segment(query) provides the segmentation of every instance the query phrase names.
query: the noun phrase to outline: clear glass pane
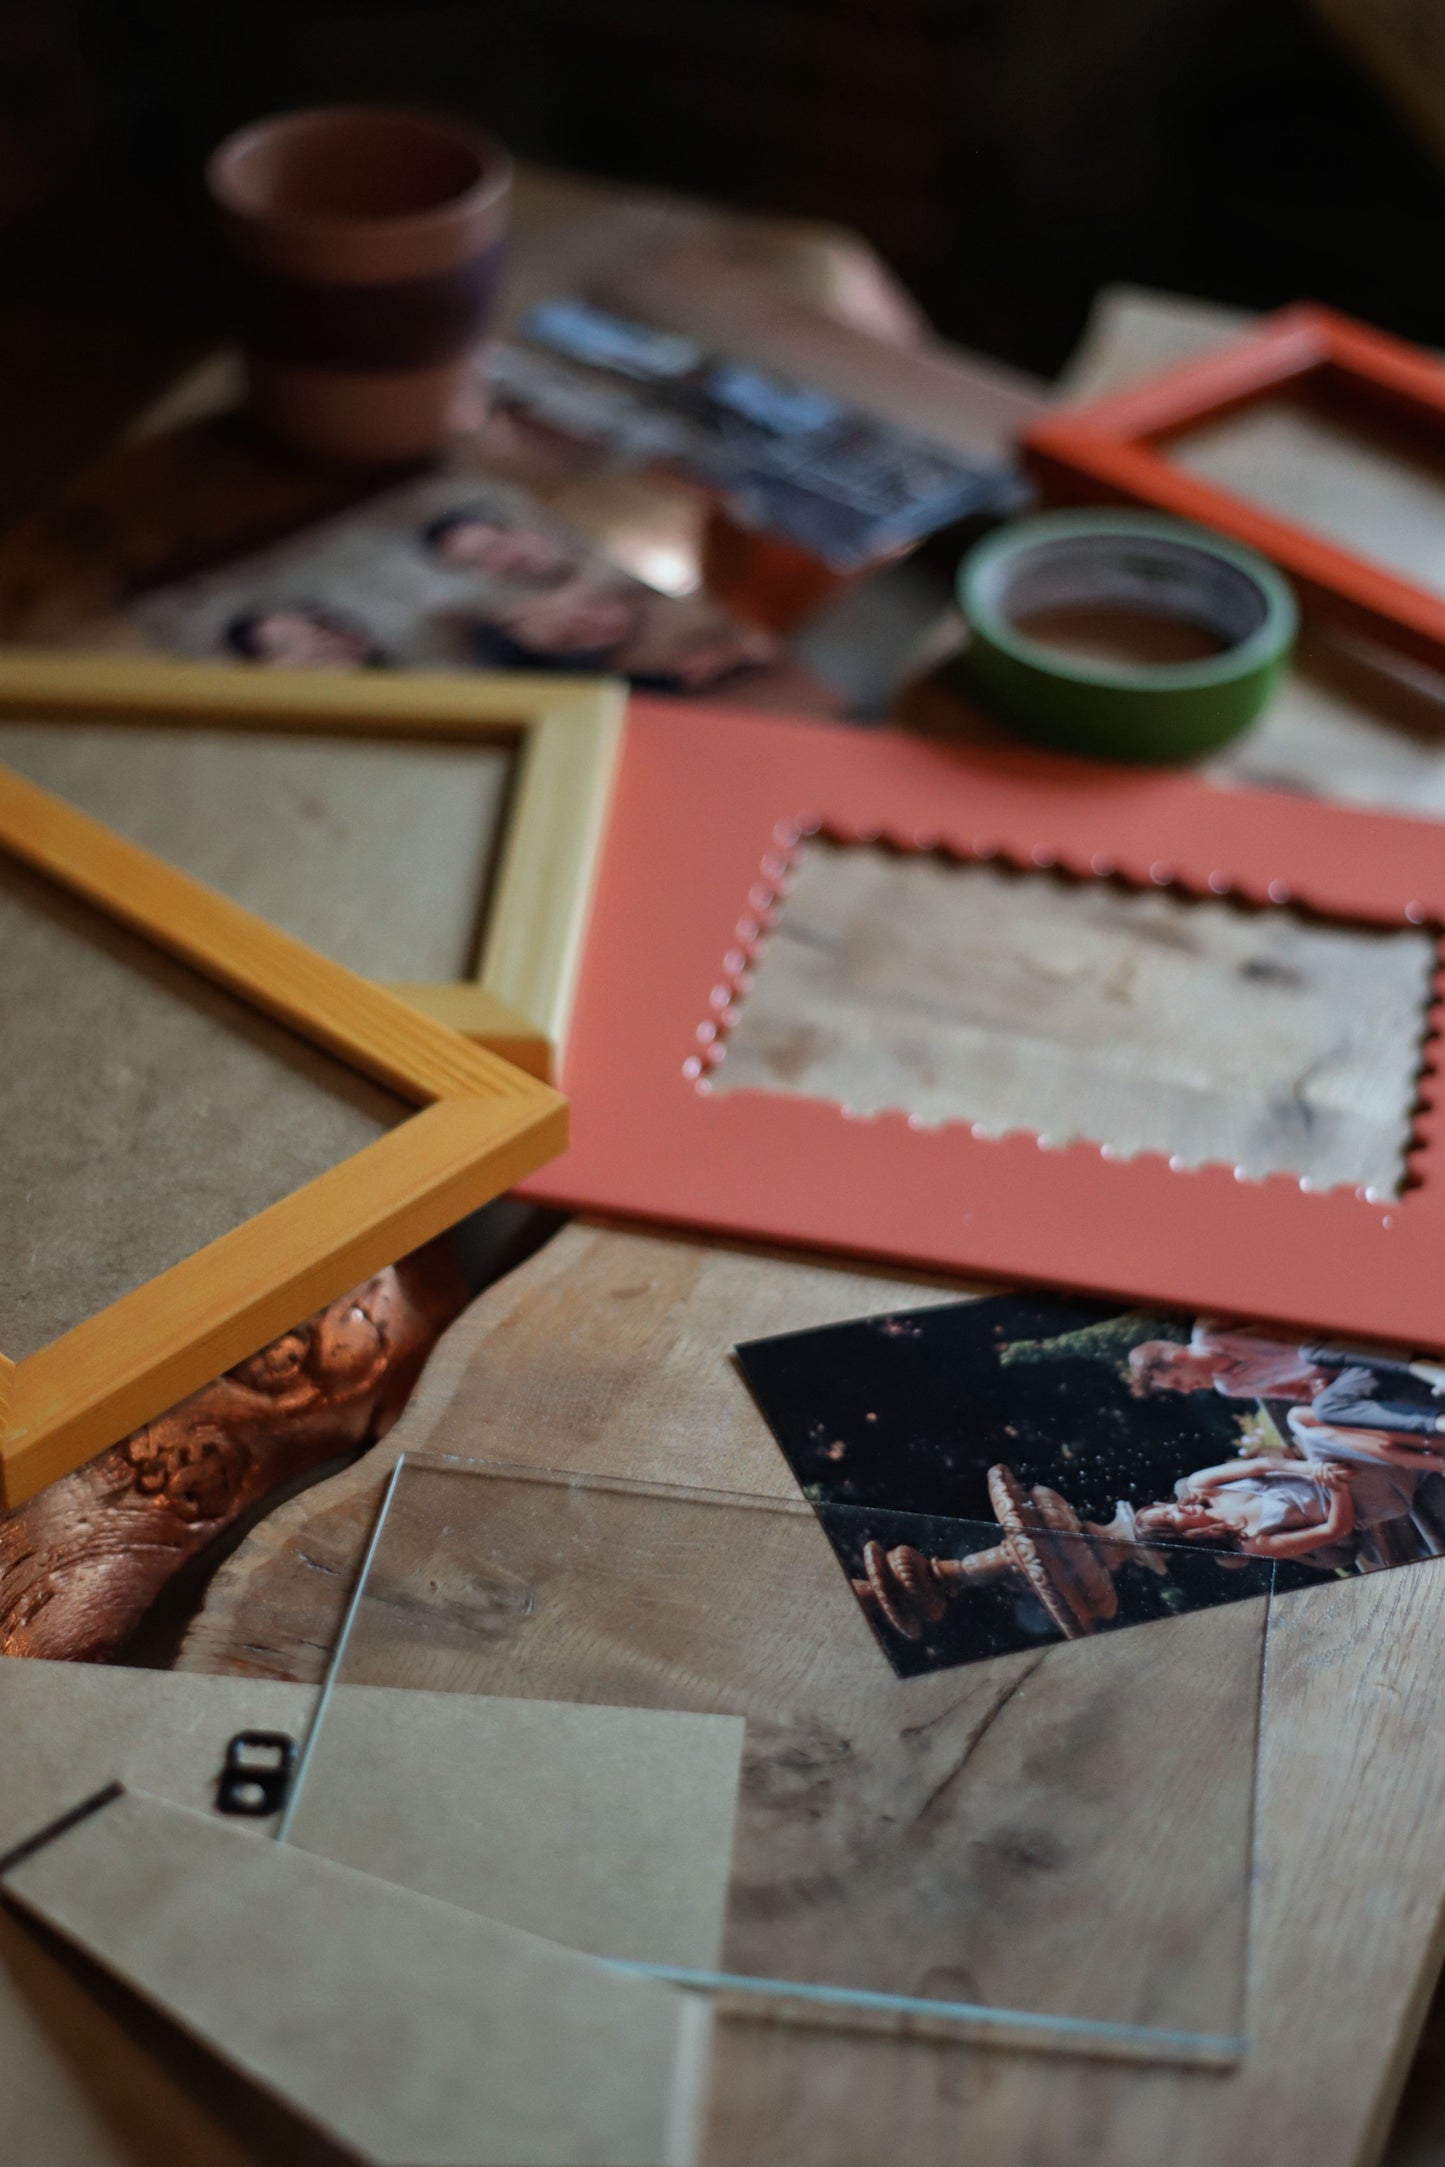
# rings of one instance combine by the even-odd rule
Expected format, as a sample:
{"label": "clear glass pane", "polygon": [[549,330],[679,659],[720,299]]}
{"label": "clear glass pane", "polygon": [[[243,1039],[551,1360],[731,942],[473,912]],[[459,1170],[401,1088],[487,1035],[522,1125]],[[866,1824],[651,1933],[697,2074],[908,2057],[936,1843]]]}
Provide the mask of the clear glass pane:
{"label": "clear glass pane", "polygon": [[[745,1734],[725,1926],[717,1975],[628,1950],[628,1961],[698,1978],[750,2014],[1009,2035],[1024,2044],[1161,2059],[1228,2061],[1239,2052],[1258,1713],[1271,1567],[1255,1559],[1222,1576],[1194,1554],[1004,1526],[463,1463],[402,1460],[333,1669],[333,1682],[743,1717]],[[352,1783],[370,1696],[328,1693],[307,1749],[289,1833],[299,1838],[330,1787]],[[409,1806],[419,1833],[439,1807],[425,1765],[412,1770]]]}

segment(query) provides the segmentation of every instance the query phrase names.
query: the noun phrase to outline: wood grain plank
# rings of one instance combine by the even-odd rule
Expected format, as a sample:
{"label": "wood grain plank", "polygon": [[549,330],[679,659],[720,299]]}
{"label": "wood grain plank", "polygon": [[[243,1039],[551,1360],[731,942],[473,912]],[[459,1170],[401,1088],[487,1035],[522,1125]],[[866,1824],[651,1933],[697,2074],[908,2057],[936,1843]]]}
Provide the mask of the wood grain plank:
{"label": "wood grain plank", "polygon": [[924,2046],[883,2049],[875,2042],[818,2040],[803,2057],[780,2036],[727,2028],[719,2042],[710,2166],[832,2157],[818,2147],[818,2132],[847,2112],[847,2158],[986,2159],[1003,2167],[1150,2167],[1165,2158],[1187,2167],[1265,2167],[1306,2158],[1320,2167],[1371,2160],[1379,2154],[1443,1949],[1438,1831],[1440,1696],[1416,1652],[1445,1627],[1445,1577],[1429,1566],[1291,1595],[1280,1603],[1266,1689],[1259,1788],[1256,1906],[1251,1938],[1250,2049],[1235,2073],[1130,2070]]}
{"label": "wood grain plank", "polygon": [[620,686],[599,689],[592,709],[582,716],[547,714],[525,735],[513,814],[504,839],[496,889],[477,975],[479,985],[501,1002],[525,1015],[554,1049],[563,1049],[579,972],[590,904],[601,858],[609,804],[625,729],[625,691]]}
{"label": "wood grain plank", "polygon": [[821,1266],[756,1251],[572,1224],[472,1306],[440,1342],[397,1429],[353,1468],[267,1517],[221,1571],[180,1653],[179,1668],[319,1681],[381,1493],[398,1450],[452,1450],[461,1456],[549,1465],[602,1476],[701,1483],[761,1496],[796,1497],[796,1484],[729,1360],[733,1340],[957,1297],[958,1288],[934,1278]]}

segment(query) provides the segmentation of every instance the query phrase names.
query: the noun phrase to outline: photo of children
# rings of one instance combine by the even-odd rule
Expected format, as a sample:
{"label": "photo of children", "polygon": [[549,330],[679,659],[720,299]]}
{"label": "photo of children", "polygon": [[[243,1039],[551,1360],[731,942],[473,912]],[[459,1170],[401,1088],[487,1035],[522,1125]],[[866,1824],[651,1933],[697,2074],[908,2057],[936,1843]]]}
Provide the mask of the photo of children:
{"label": "photo of children", "polygon": [[240,659],[274,667],[321,669],[382,666],[387,659],[371,642],[365,632],[331,612],[300,599],[289,606],[240,613],[226,626],[225,641],[229,651]]}
{"label": "photo of children", "polygon": [[663,595],[603,558],[520,489],[457,472],[395,487],[266,549],[136,599],[127,614],[144,638],[165,650],[200,660],[222,655],[270,667],[336,668],[374,666],[536,670],[620,674],[643,689],[683,694],[749,684],[775,667],[779,649],[769,634],[736,624],[707,597]]}
{"label": "photo of children", "polygon": [[1390,1352],[1322,1346],[1214,1318],[1170,1319],[1043,1295],[1012,1295],[927,1309],[748,1343],[737,1359],[783,1452],[819,1517],[889,1658],[902,1674],[975,1660],[1052,1638],[1074,1638],[1251,1596],[1445,1554],[1445,1365]]}

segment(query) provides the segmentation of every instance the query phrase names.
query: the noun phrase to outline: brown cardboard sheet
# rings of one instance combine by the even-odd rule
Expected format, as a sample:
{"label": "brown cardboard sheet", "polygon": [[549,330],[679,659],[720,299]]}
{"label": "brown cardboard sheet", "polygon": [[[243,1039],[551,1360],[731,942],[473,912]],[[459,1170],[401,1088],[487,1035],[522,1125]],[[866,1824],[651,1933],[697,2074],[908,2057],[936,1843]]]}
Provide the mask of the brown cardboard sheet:
{"label": "brown cardboard sheet", "polygon": [[710,2011],[705,1999],[281,1843],[254,1843],[222,1819],[124,1789],[3,1874],[5,1894],[221,2059],[364,2160],[388,2167],[670,2167],[691,2157],[705,2077]]}
{"label": "brown cardboard sheet", "polygon": [[[494,1895],[505,1919],[583,1946],[630,1917],[642,1958],[709,1969],[720,1939],[742,1726],[727,1718],[676,1717],[652,1711],[573,1710],[368,1687],[340,1687],[332,1698],[337,1783],[319,1762],[297,1808],[296,1843],[464,1905]],[[187,2054],[128,1997],[106,2000],[51,1942],[0,1909],[0,2088],[9,2142],[47,2167],[130,2167],[171,2155],[194,2167],[276,2167],[293,2154],[311,2161],[317,2140],[284,2116],[279,2129],[249,2085],[227,2083],[213,2058]],[[0,1663],[0,1853],[115,1777],[198,1811],[209,1809],[228,1738],[245,1726],[304,1733],[315,1689],[272,1682],[36,1662]],[[230,1823],[253,1841],[270,1842],[271,1821]]]}

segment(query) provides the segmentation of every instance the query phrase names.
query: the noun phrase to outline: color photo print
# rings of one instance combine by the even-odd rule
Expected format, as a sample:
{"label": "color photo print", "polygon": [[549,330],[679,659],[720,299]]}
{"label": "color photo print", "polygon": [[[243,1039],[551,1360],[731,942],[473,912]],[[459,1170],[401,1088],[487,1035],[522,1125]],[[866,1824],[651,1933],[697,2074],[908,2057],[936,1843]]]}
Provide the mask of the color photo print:
{"label": "color photo print", "polygon": [[1445,1554],[1445,1366],[1389,1354],[1287,1341],[1258,1327],[1130,1312],[1049,1296],[1011,1295],[894,1314],[751,1342],[735,1350],[744,1374],[897,1673],[905,1676],[1216,1605]]}
{"label": "color photo print", "polygon": [[151,592],[130,605],[128,617],[148,642],[180,656],[297,668],[391,667],[617,673],[643,689],[675,694],[702,693],[765,674],[779,657],[768,634],[738,625],[706,597],[663,595],[606,560],[518,488],[458,472],[394,487],[266,549]]}

